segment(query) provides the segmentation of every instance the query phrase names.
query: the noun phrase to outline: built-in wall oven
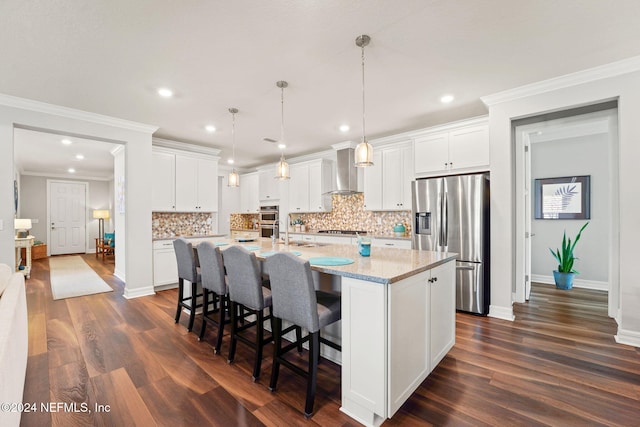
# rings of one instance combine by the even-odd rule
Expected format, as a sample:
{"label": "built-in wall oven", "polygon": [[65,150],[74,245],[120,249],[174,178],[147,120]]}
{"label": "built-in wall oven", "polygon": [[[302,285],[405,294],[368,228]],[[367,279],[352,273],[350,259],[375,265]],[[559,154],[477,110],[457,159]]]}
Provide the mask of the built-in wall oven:
{"label": "built-in wall oven", "polygon": [[259,228],[261,237],[268,237],[270,238],[273,234],[277,239],[279,236],[279,206],[275,205],[268,206],[261,206],[259,216]]}

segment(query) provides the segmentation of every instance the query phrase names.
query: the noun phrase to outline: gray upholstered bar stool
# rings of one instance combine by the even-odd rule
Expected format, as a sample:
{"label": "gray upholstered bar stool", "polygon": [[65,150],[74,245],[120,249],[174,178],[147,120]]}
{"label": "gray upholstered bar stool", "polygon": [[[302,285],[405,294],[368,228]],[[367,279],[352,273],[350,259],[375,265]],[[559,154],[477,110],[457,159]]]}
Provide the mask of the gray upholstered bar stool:
{"label": "gray upholstered bar stool", "polygon": [[[179,281],[177,309],[175,319],[175,323],[179,323],[182,308],[187,308],[190,312],[189,321],[187,329],[191,332],[194,322],[196,309],[203,305],[197,303],[197,298],[203,295],[197,293],[197,286],[201,281],[198,262],[191,243],[183,237],[179,237],[173,241],[174,250],[176,255]],[[191,294],[187,297],[184,296],[184,283],[185,279],[191,283]]]}
{"label": "gray upholstered bar stool", "polygon": [[[308,418],[312,416],[316,389],[316,384],[320,345],[321,342],[341,351],[341,346],[320,337],[320,329],[341,319],[341,296],[322,291],[316,291],[309,262],[286,252],[279,252],[267,258],[266,264],[270,277],[273,309],[275,344],[270,390],[275,391],[278,378],[280,363],[299,374],[307,377],[307,391],[304,415]],[[293,342],[282,348],[282,335],[287,332],[282,330],[282,320],[290,322],[294,325],[307,329],[309,334],[301,340],[309,342],[309,352],[308,371],[305,371],[284,358],[285,353],[299,346],[301,342]]]}
{"label": "gray upholstered bar stool", "polygon": [[[215,323],[218,327],[218,331],[214,350],[217,355],[220,351],[226,320],[226,312],[229,306],[228,297],[228,288],[225,277],[225,272],[222,255],[220,249],[210,242],[204,241],[197,246],[198,258],[200,266],[201,280],[203,291],[203,319],[198,340],[203,340],[207,323]],[[211,317],[217,313],[219,318]]]}
{"label": "gray upholstered bar stool", "polygon": [[[257,380],[260,374],[263,350],[263,346],[274,340],[271,333],[265,338],[263,321],[272,319],[271,314],[264,316],[264,310],[271,307],[271,292],[268,288],[264,287],[259,265],[255,254],[240,246],[232,246],[222,252],[225,267],[227,274],[229,290],[229,299],[231,303],[231,338],[228,362],[232,363],[235,357],[236,345],[239,340],[255,349],[255,359],[253,373],[253,381]],[[254,326],[256,327],[256,340],[251,340],[240,333]],[[255,315],[257,320],[238,326],[239,317],[245,318],[250,315]]]}

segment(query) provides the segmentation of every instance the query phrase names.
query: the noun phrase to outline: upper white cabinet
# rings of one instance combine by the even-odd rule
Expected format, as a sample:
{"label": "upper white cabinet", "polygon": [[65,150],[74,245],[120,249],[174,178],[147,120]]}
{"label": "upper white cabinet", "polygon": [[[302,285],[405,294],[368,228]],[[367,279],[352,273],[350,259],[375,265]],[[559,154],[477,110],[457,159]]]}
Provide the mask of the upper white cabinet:
{"label": "upper white cabinet", "polygon": [[416,175],[443,174],[462,172],[474,170],[485,169],[489,167],[489,137],[488,124],[485,119],[480,120],[476,120],[448,125],[440,130],[436,129],[432,132],[415,137],[414,145],[414,169]]}
{"label": "upper white cabinet", "polygon": [[260,208],[259,193],[259,174],[255,172],[242,175],[240,178],[240,213],[258,213]]}
{"label": "upper white cabinet", "polygon": [[218,162],[210,159],[188,156],[176,155],[176,198],[176,211],[181,212],[214,212],[218,210]]}
{"label": "upper white cabinet", "polygon": [[384,210],[411,210],[411,183],[413,175],[412,147],[410,143],[403,143],[374,150],[373,166],[365,168],[364,181],[364,209],[377,211]]}
{"label": "upper white cabinet", "polygon": [[180,151],[153,147],[152,169],[153,179],[152,192],[152,210],[163,212],[216,212],[218,208],[218,158],[202,154],[188,153]]}
{"label": "upper white cabinet", "polygon": [[280,190],[279,185],[280,181],[275,178],[275,165],[271,168],[259,171],[258,175],[259,177],[258,189],[259,197],[260,202],[264,202],[277,201],[280,199]]}
{"label": "upper white cabinet", "polygon": [[332,188],[332,165],[330,161],[323,159],[290,165],[289,196],[289,213],[306,212],[322,212],[331,211],[332,207],[331,197],[328,193]]}
{"label": "upper white cabinet", "polygon": [[152,157],[152,211],[175,211],[175,154],[153,150]]}

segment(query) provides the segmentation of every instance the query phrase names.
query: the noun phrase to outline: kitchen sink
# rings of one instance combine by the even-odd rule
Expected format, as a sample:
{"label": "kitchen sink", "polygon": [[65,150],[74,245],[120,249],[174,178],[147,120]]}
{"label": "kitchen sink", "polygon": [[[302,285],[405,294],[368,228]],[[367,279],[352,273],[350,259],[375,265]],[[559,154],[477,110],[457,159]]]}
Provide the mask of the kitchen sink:
{"label": "kitchen sink", "polygon": [[289,245],[293,246],[304,247],[322,247],[327,245],[327,243],[310,242],[306,241],[290,241]]}

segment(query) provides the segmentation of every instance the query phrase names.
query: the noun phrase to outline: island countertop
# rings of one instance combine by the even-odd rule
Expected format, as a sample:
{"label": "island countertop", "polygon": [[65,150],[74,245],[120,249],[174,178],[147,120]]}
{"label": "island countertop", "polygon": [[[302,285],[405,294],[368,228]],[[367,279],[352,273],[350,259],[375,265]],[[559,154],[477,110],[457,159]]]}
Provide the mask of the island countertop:
{"label": "island countertop", "polygon": [[311,265],[312,269],[324,273],[363,280],[376,283],[387,284],[396,282],[433,268],[454,259],[457,254],[448,252],[421,251],[409,249],[372,247],[370,257],[364,257],[359,254],[357,245],[327,244],[322,243],[294,244],[287,245],[280,243],[273,245],[271,239],[261,238],[247,242],[238,242],[232,239],[224,238],[214,238],[198,239],[189,239],[195,245],[206,240],[218,245],[222,251],[230,245],[240,245],[246,247],[254,252],[259,260],[265,260],[268,252],[277,251],[300,252],[300,257],[307,260],[313,257],[337,257],[353,259],[354,263],[338,266],[331,266]]}

